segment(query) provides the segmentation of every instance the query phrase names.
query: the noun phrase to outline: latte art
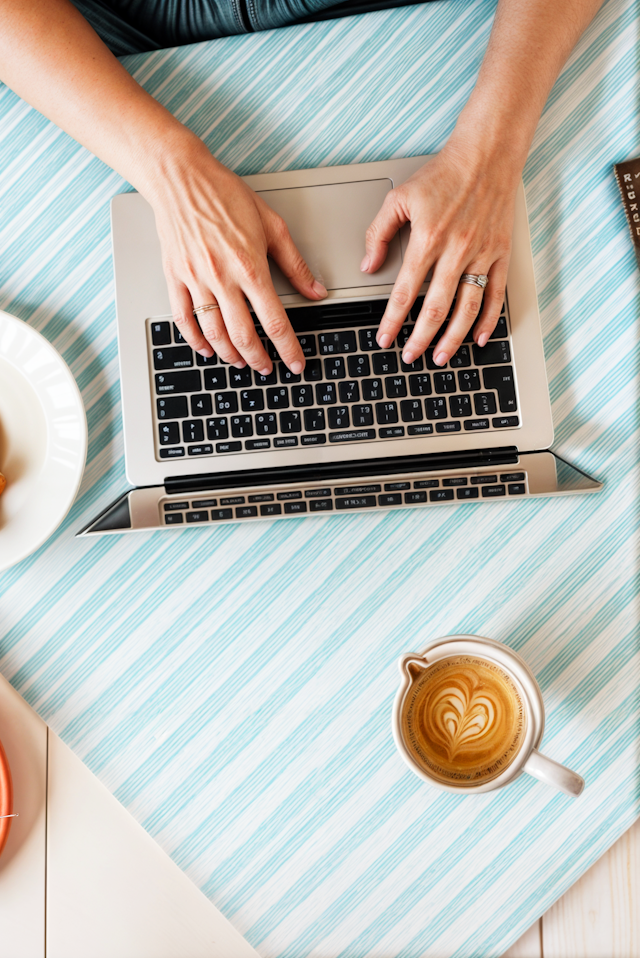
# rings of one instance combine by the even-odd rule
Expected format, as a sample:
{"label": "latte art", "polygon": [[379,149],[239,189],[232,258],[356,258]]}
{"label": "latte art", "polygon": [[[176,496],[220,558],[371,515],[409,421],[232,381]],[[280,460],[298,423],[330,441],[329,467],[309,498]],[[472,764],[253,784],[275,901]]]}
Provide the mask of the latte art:
{"label": "latte art", "polygon": [[402,722],[404,739],[415,761],[440,780],[473,785],[495,778],[505,770],[518,753],[525,733],[524,711],[518,690],[508,674],[491,661],[468,656],[458,656],[442,660],[423,669],[414,664],[409,666],[413,681],[405,697]]}

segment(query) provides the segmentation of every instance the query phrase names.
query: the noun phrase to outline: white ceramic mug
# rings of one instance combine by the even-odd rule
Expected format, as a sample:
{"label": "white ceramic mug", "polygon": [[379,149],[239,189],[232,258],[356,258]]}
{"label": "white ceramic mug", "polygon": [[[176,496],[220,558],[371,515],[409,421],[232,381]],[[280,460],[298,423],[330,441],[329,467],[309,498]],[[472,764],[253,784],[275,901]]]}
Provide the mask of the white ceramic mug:
{"label": "white ceramic mug", "polygon": [[[545,713],[541,691],[531,670],[518,654],[506,646],[493,640],[473,635],[456,635],[433,640],[420,654],[405,654],[398,662],[403,681],[396,697],[393,712],[393,735],[400,754],[414,773],[437,787],[463,794],[487,792],[505,786],[525,772],[573,797],[579,796],[584,788],[584,780],[576,773],[538,752],[544,731]],[[401,719],[405,697],[414,682],[408,667],[412,663],[424,669],[444,659],[459,656],[469,656],[495,663],[512,679],[521,697],[526,715],[525,734],[518,754],[508,767],[495,778],[477,785],[445,783],[431,775],[428,769],[416,762],[404,741]]]}

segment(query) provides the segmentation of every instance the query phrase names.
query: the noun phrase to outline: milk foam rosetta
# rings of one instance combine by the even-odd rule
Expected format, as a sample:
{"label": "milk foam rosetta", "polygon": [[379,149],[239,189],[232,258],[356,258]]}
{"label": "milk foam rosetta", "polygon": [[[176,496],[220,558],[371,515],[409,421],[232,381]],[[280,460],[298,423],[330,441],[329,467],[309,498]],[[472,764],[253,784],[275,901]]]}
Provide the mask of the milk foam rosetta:
{"label": "milk foam rosetta", "polygon": [[526,723],[521,697],[511,677],[497,665],[489,660],[468,656],[457,656],[441,660],[422,669],[415,662],[409,665],[412,681],[403,702],[402,729],[405,743],[414,760],[434,777],[460,785],[476,785],[494,778],[503,772],[518,754],[524,737]]}

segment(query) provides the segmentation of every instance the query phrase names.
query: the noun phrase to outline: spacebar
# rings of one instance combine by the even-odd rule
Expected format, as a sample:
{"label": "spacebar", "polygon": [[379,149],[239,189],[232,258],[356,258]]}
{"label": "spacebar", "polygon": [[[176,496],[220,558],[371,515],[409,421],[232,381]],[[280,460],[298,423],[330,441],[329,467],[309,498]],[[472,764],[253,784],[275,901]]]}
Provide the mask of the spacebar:
{"label": "spacebar", "polygon": [[329,432],[329,438],[330,442],[348,442],[360,440],[370,440],[376,438],[376,433],[374,428],[369,430],[357,430],[334,432]]}

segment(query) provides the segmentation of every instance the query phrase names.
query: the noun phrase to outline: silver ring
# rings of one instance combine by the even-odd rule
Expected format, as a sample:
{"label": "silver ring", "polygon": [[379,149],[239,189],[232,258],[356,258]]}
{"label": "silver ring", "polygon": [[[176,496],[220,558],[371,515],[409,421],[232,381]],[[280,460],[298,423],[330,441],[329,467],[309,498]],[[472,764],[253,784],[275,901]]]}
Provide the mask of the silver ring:
{"label": "silver ring", "polygon": [[488,275],[484,274],[475,274],[465,273],[460,277],[459,283],[465,283],[477,286],[483,289],[487,286],[488,280]]}
{"label": "silver ring", "polygon": [[208,304],[201,306],[193,308],[193,313],[196,314],[203,312],[218,309],[219,311],[220,307],[217,303],[215,304]]}

